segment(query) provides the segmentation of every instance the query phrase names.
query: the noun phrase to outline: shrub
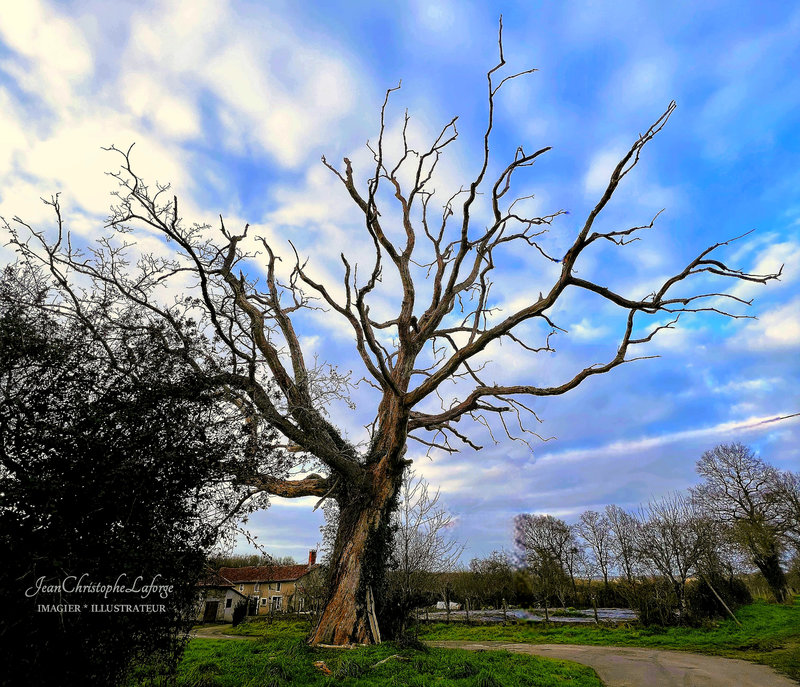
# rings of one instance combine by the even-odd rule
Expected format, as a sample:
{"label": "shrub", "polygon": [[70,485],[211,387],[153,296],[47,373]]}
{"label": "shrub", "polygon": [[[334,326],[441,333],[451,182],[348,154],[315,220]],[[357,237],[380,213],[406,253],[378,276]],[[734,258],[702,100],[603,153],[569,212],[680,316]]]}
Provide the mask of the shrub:
{"label": "shrub", "polygon": [[480,671],[476,665],[468,661],[464,661],[453,666],[450,672],[451,677],[455,679],[461,679],[476,676]]}
{"label": "shrub", "polygon": [[647,579],[634,582],[626,583],[625,597],[629,606],[638,613],[640,622],[645,625],[675,625],[678,621],[678,600],[672,587],[664,579]]}
{"label": "shrub", "polygon": [[236,627],[237,626],[242,623],[246,616],[247,612],[248,602],[241,599],[234,608],[232,616],[232,626]]}
{"label": "shrub", "polygon": [[[689,621],[695,623],[727,615],[725,609],[704,580],[699,579],[688,582],[686,593],[686,614]],[[712,576],[709,581],[730,609],[734,610],[740,606],[752,603],[752,597],[744,581],[737,578],[726,578],[718,576]]]}
{"label": "shrub", "polygon": [[[1,682],[9,684],[114,684],[122,682],[133,665],[150,661],[167,671],[175,667],[196,610],[198,576],[202,574],[205,558],[217,535],[212,522],[197,516],[211,505],[211,490],[226,476],[226,462],[234,452],[236,433],[218,424],[215,400],[178,361],[163,355],[157,332],[131,316],[131,328],[142,334],[108,333],[107,345],[137,372],[129,376],[109,361],[106,351],[94,338],[99,330],[80,327],[45,312],[20,306],[12,271],[0,275],[0,438],[4,461],[0,476],[0,544],[5,558],[0,570],[0,587],[4,594],[4,611],[0,619],[0,655],[15,658],[4,664]],[[153,604],[155,612],[92,612],[93,606]],[[124,591],[153,582],[169,591],[148,595]],[[71,605],[67,613],[44,610],[59,604]],[[96,592],[98,584],[112,591]]]}
{"label": "shrub", "polygon": [[365,669],[354,659],[350,658],[344,658],[340,662],[333,671],[333,677],[339,680],[346,678],[357,678],[361,676]]}

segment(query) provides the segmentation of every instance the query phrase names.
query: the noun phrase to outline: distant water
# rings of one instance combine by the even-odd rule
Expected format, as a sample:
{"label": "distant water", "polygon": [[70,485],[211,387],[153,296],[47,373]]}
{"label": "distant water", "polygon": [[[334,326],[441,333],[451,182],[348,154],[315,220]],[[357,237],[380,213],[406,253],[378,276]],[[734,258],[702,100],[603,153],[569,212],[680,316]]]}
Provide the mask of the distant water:
{"label": "distant water", "polygon": [[[637,620],[637,613],[630,609],[618,608],[597,608],[598,617],[601,621],[624,622]],[[507,614],[509,618],[539,622],[545,620],[544,609],[535,609],[531,612],[521,609],[508,609]],[[484,622],[503,622],[503,610],[470,610],[469,619]],[[549,621],[560,623],[594,623],[594,613],[592,609],[574,611],[583,615],[583,617],[563,617],[550,615]],[[466,611],[450,611],[450,619],[456,621],[466,621]],[[443,611],[428,614],[429,619],[436,620],[446,619],[447,614]]]}

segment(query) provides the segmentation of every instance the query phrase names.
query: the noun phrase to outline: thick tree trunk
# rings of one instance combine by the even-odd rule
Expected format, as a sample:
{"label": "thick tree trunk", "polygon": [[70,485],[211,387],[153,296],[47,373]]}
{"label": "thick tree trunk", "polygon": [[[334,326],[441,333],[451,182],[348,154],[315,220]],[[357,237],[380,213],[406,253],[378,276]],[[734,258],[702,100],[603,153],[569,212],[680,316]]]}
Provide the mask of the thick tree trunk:
{"label": "thick tree trunk", "polygon": [[790,595],[786,578],[780,563],[780,559],[777,553],[773,553],[769,555],[758,555],[754,556],[754,562],[762,573],[772,592],[778,602],[782,603],[786,602]]}
{"label": "thick tree trunk", "polygon": [[[339,505],[339,523],[328,576],[328,597],[320,619],[309,640],[312,645],[322,644],[339,645],[380,643],[375,604],[381,604],[386,561],[392,541],[391,516],[396,508],[404,470],[407,464],[403,457],[406,450],[408,411],[395,395],[387,394],[378,409],[379,420],[376,439],[366,457],[360,479],[346,481],[335,497]],[[413,360],[407,361],[401,356],[397,363],[397,369],[411,371]],[[403,392],[406,388],[408,376],[397,384]]]}
{"label": "thick tree trunk", "polygon": [[391,513],[395,506],[401,476],[392,477],[377,467],[371,473],[371,484],[362,485],[346,503],[340,503],[340,521],[330,567],[328,580],[329,590],[326,604],[309,641],[312,644],[344,645],[353,643],[366,644],[376,643],[380,639],[370,626],[370,614],[377,611],[368,604],[368,590],[372,588],[372,596],[380,603],[380,594],[387,551],[391,540],[389,528]]}

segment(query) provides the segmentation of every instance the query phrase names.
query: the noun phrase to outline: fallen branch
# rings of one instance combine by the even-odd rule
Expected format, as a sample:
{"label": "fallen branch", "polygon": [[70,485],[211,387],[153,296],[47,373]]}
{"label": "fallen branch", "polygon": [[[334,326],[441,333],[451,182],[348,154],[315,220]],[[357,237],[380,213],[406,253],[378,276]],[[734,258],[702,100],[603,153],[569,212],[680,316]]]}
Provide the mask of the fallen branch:
{"label": "fallen branch", "polygon": [[372,665],[370,669],[374,669],[392,659],[397,659],[401,661],[407,661],[411,660],[407,657],[398,654],[394,654],[380,661],[373,665]]}

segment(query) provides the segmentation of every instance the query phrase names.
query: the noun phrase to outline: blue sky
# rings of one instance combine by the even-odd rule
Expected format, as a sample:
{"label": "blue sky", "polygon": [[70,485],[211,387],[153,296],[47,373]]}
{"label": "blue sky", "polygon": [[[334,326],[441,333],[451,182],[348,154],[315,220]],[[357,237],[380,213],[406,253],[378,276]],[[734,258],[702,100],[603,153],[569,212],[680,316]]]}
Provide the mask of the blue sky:
{"label": "blue sky", "polygon": [[[46,224],[50,219],[38,198],[60,190],[71,228],[82,241],[97,235],[113,186],[103,173],[115,164],[100,146],[136,144],[136,165],[147,178],[173,182],[187,220],[212,221],[221,212],[231,224],[249,222],[285,252],[292,238],[321,277],[338,278],[338,252],[344,245],[355,260],[366,254],[360,223],[343,190],[318,159],[350,157],[367,177],[365,141],[376,137],[377,113],[387,87],[404,84],[391,100],[387,131],[395,136],[405,107],[412,116],[411,133],[420,148],[456,114],[460,136],[442,163],[437,195],[469,182],[479,165],[480,139],[486,115],[485,72],[497,59],[497,17],[503,13],[508,70],[540,70],[512,84],[498,99],[493,165],[507,161],[516,148],[554,147],[525,177],[519,192],[536,193],[536,210],[568,210],[547,237],[554,251],[565,248],[600,195],[617,159],[675,98],[678,108],[604,213],[600,227],[643,224],[665,207],[655,227],[630,247],[595,250],[577,267],[584,275],[638,296],[707,246],[756,229],[723,253],[730,262],[747,270],[772,272],[785,263],[782,281],[764,286],[725,283],[716,285],[753,302],[754,321],[692,316],[654,341],[647,352],[662,357],[625,366],[563,397],[533,401],[543,435],[557,437],[533,448],[502,440],[480,452],[425,458],[411,446],[416,468],[437,488],[457,521],[454,533],[468,544],[465,559],[511,545],[511,518],[518,512],[550,513],[573,521],[581,511],[614,502],[628,507],[694,482],[693,465],[702,452],[720,442],[742,440],[780,468],[800,470],[799,418],[767,422],[800,412],[800,76],[800,11],[794,3],[490,2],[30,2],[5,10],[0,21],[0,213]],[[554,314],[569,334],[557,337],[555,355],[534,360],[509,347],[496,350],[492,364],[503,381],[561,381],[578,367],[607,358],[615,349],[619,317],[600,303],[576,295]],[[268,551],[301,557],[318,542],[320,518],[306,499],[286,504],[275,498],[271,509],[252,518],[251,528]],[[500,307],[541,289],[548,269],[532,258],[511,253],[502,260],[495,296]],[[317,316],[301,324],[306,345],[324,359],[362,374],[343,326]],[[331,408],[333,418],[356,439],[372,407],[368,391],[356,392],[357,410]],[[154,236],[145,236],[141,248],[162,251]],[[10,250],[0,247],[0,261],[11,260]]]}

